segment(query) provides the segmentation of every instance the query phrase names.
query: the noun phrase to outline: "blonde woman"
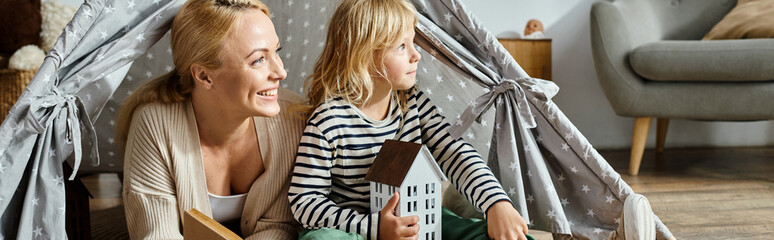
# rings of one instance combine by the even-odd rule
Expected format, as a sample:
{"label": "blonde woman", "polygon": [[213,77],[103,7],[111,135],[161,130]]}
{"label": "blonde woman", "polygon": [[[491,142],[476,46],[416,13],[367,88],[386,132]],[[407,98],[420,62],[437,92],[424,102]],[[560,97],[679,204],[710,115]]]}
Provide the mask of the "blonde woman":
{"label": "blonde woman", "polygon": [[119,114],[118,135],[125,141],[123,197],[130,236],[134,239],[181,239],[183,213],[188,210],[195,208],[248,238],[267,239],[298,239],[299,228],[292,215],[286,198],[294,159],[303,127],[303,120],[284,111],[286,107],[302,99],[289,91],[278,88],[279,82],[287,76],[278,53],[280,46],[267,7],[258,0],[190,0],[182,6],[172,24],[171,41],[175,70],[140,87],[125,102]]}

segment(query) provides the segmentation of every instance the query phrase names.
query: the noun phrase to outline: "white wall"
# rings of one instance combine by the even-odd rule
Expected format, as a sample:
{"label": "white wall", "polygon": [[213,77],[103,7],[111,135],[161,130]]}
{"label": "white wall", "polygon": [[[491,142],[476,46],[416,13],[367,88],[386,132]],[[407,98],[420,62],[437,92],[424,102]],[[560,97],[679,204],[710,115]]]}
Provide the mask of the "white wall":
{"label": "white wall", "polygon": [[[582,133],[598,148],[628,148],[631,143],[633,118],[625,118],[617,116],[608,102],[599,85],[594,68],[590,45],[590,35],[589,16],[591,5],[596,1],[590,0],[461,0],[493,34],[498,35],[508,32],[517,32],[523,35],[523,29],[529,19],[534,18],[541,20],[544,24],[546,34],[552,38],[552,71],[553,80],[562,89],[554,99],[557,104]],[[744,122],[706,122],[672,119],[666,141],[666,147],[722,146],[755,146],[774,145],[774,121]],[[655,120],[653,121],[647,145],[651,147],[655,145]]]}

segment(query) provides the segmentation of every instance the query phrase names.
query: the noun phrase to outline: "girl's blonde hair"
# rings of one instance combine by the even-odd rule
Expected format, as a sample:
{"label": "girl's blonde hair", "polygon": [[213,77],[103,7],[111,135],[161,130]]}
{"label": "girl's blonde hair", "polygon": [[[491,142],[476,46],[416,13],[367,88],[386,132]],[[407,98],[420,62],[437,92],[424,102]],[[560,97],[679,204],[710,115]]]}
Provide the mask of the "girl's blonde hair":
{"label": "girl's blonde hair", "polygon": [[243,14],[250,10],[258,10],[269,16],[268,6],[258,0],[188,0],[179,10],[173,21],[171,29],[171,47],[175,69],[168,73],[144,83],[129,96],[124,101],[119,111],[116,127],[117,139],[125,143],[128,133],[128,129],[135,110],[140,105],[153,102],[174,103],[189,99],[194,87],[194,81],[190,70],[191,64],[199,64],[207,68],[215,69],[221,67],[220,55],[224,46],[224,42]]}
{"label": "girl's blonde hair", "polygon": [[[303,106],[303,110],[308,113],[313,112],[315,108],[327,100],[340,96],[358,107],[370,100],[374,86],[371,74],[379,74],[383,76],[383,64],[375,62],[376,51],[382,50],[398,41],[406,32],[414,30],[417,20],[415,7],[404,0],[343,0],[330,20],[325,45],[321,54],[315,63],[312,74],[305,83],[309,105]],[[399,104],[405,109],[407,94],[403,91],[398,91]]]}

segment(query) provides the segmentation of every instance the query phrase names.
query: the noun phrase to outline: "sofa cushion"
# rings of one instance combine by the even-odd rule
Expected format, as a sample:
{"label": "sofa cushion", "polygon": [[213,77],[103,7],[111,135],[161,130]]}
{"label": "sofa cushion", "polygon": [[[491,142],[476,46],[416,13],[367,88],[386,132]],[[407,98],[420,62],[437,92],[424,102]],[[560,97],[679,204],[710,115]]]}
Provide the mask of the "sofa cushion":
{"label": "sofa cushion", "polygon": [[630,64],[635,72],[646,79],[661,81],[768,81],[774,80],[774,39],[747,39],[745,40],[692,41],[662,41],[645,44],[634,49],[629,56]]}
{"label": "sofa cushion", "polygon": [[706,34],[703,40],[734,39],[757,38],[774,38],[774,1],[770,0],[739,0],[736,7],[732,10]]}

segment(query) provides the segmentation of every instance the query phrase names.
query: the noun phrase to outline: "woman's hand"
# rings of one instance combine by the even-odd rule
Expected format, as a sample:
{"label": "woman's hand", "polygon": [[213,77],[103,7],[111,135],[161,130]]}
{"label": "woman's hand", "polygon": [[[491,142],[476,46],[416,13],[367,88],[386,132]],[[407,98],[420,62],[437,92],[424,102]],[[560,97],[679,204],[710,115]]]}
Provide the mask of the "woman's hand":
{"label": "woman's hand", "polygon": [[496,240],[508,240],[513,239],[524,240],[528,239],[524,236],[528,233],[528,228],[525,221],[518,212],[513,207],[509,201],[501,201],[494,204],[487,212],[487,225],[489,237]]}
{"label": "woman's hand", "polygon": [[419,221],[419,216],[412,216],[398,217],[393,213],[399,201],[399,193],[395,192],[393,196],[389,200],[381,211],[380,216],[379,239],[418,239],[419,225],[417,224]]}

